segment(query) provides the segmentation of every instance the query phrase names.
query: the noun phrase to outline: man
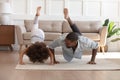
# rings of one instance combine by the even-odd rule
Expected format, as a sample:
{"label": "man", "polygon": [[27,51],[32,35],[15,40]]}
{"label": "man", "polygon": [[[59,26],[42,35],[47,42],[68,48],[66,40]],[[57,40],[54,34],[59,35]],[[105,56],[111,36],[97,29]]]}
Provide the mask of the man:
{"label": "man", "polygon": [[82,53],[85,49],[92,49],[92,55],[91,60],[87,63],[90,64],[96,64],[95,62],[96,52],[97,54],[98,43],[97,43],[90,39],[83,36],[82,35],[78,28],[77,27],[71,20],[68,14],[68,10],[66,7],[64,10],[64,17],[68,22],[73,32],[71,32],[67,35],[63,35],[57,39],[52,42],[49,46],[49,48],[53,54],[54,56],[54,61],[55,63],[59,63],[60,62],[56,61],[54,53],[54,49],[57,47],[61,46],[62,48],[64,58],[69,62],[74,58],[76,58],[81,59]]}

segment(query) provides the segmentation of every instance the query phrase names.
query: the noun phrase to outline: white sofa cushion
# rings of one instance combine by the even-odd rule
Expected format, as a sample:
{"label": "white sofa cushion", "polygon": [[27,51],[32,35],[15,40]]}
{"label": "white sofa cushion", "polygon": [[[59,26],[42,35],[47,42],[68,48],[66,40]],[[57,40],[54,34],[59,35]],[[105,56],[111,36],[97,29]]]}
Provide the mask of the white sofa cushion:
{"label": "white sofa cushion", "polygon": [[[59,37],[60,35],[61,37],[61,33],[55,33],[49,32],[45,32],[45,42],[46,40],[51,41]],[[23,36],[24,40],[30,40],[31,38],[31,32],[25,32],[27,33],[23,33]]]}
{"label": "white sofa cushion", "polygon": [[[39,29],[40,27],[43,31],[48,32],[62,32],[62,26],[61,28],[62,24],[63,21],[39,21]],[[31,32],[31,30],[33,26],[33,20],[24,20],[24,24],[27,31],[27,32]]]}
{"label": "white sofa cushion", "polygon": [[[74,22],[77,26],[79,30],[83,33],[98,33],[101,27],[102,27],[101,22],[102,21],[74,21]],[[72,31],[69,25],[68,26],[68,22],[64,21],[63,24],[63,31],[62,29],[63,33],[70,32]]]}

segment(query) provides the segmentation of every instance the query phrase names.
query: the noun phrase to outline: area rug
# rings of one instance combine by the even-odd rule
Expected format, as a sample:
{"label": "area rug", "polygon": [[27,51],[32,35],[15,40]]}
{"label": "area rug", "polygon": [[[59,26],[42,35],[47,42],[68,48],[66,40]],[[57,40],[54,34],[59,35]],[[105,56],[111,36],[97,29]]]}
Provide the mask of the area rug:
{"label": "area rug", "polygon": [[49,59],[44,63],[34,63],[34,64],[30,62],[27,56],[24,56],[24,59],[25,65],[21,65],[17,64],[16,69],[23,70],[120,70],[120,65],[112,62],[106,59],[102,58],[96,58],[96,62],[97,64],[95,65],[85,64],[90,60],[91,56],[87,55],[82,56],[82,59],[74,59],[70,62],[66,62],[62,55],[56,55],[56,59],[61,63],[59,64],[51,65],[47,64],[49,63]]}

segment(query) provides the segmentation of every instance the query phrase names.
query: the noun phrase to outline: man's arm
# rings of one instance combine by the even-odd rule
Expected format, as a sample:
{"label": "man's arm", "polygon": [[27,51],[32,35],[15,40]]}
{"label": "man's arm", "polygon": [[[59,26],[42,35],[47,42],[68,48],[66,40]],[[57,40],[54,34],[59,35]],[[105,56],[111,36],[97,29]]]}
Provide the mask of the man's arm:
{"label": "man's arm", "polygon": [[27,49],[23,49],[25,50],[23,51],[19,54],[19,64],[23,65],[24,64],[23,59],[24,54],[26,54]]}
{"label": "man's arm", "polygon": [[53,55],[54,64],[58,64],[59,62],[60,61],[56,61],[54,51],[55,53],[54,49],[51,49],[49,48]]}
{"label": "man's arm", "polygon": [[97,49],[93,49],[92,51],[92,55],[91,60],[87,63],[90,64],[96,64],[95,61],[95,60],[97,53]]}
{"label": "man's arm", "polygon": [[85,48],[88,49],[92,49],[92,55],[91,60],[87,63],[90,64],[96,64],[95,61],[96,56],[98,48],[98,43],[94,41],[93,40],[86,37],[81,37],[83,38],[82,42],[86,43]]}

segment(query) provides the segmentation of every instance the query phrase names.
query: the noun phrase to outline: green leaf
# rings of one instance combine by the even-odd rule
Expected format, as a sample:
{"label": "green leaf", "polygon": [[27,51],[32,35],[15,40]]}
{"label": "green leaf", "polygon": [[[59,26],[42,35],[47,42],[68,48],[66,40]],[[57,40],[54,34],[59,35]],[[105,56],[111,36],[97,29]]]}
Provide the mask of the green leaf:
{"label": "green leaf", "polygon": [[109,19],[106,19],[103,25],[104,26],[108,26],[109,22]]}
{"label": "green leaf", "polygon": [[108,32],[111,32],[113,28],[114,24],[114,22],[110,22],[108,29]]}
{"label": "green leaf", "polygon": [[115,42],[120,40],[120,38],[114,38],[116,39],[112,39],[111,42]]}
{"label": "green leaf", "polygon": [[117,30],[116,35],[120,35],[120,28],[118,28],[118,32]]}
{"label": "green leaf", "polygon": [[110,32],[108,33],[107,38],[108,38],[116,34],[120,31],[120,28],[116,28],[114,29]]}

